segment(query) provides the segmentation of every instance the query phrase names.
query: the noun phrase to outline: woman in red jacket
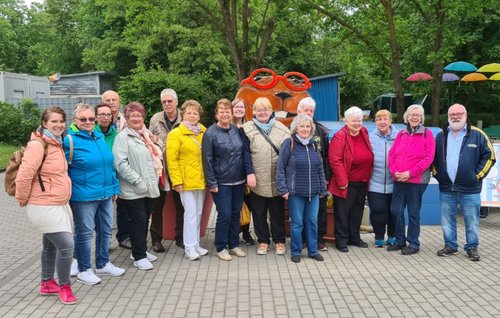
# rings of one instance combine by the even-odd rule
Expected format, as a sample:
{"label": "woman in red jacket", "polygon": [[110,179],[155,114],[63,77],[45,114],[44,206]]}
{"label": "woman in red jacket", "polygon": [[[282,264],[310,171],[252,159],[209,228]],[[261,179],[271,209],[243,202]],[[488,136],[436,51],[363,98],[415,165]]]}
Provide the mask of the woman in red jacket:
{"label": "woman in red jacket", "polygon": [[[71,181],[68,175],[68,167],[62,145],[62,135],[65,129],[66,115],[60,107],[53,107],[43,111],[40,129],[33,134],[24,154],[16,179],[16,198],[21,206],[25,206],[28,217],[35,228],[43,234],[43,246],[41,259],[42,279],[40,291],[40,295],[58,295],[61,301],[66,304],[73,304],[77,302],[72,292],[70,278],[70,271],[74,246],[72,228],[72,212],[68,202],[71,195]],[[53,279],[56,270],[59,284]]]}
{"label": "woman in red jacket", "polygon": [[368,136],[368,132],[362,123],[363,113],[361,109],[357,107],[352,107],[344,112],[345,121],[346,125],[334,135],[329,148],[329,162],[332,172],[332,176],[327,190],[334,195],[334,212],[335,226],[336,248],[342,252],[348,252],[348,245],[352,245],[367,249],[368,244],[361,240],[359,229],[361,224],[366,194],[374,159]]}

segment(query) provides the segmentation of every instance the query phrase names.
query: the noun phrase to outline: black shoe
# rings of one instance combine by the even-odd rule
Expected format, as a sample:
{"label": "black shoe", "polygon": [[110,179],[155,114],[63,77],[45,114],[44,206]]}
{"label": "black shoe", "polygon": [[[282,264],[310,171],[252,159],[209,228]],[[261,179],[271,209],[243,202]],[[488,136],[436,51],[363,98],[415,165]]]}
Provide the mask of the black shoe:
{"label": "black shoe", "polygon": [[344,253],[349,251],[349,248],[347,246],[343,245],[342,246],[338,245],[336,247],[338,251],[343,252],[344,252]]}
{"label": "black shoe", "polygon": [[301,256],[295,255],[296,256],[291,256],[291,258],[292,262],[297,263],[299,263],[301,260]]}
{"label": "black shoe", "polygon": [[445,257],[458,254],[458,250],[450,248],[450,247],[445,246],[444,248],[438,251],[437,250],[437,255],[440,256]]}
{"label": "black shoe", "polygon": [[255,242],[253,238],[252,237],[248,231],[247,233],[243,233],[242,238],[245,243],[250,246],[255,244]]}
{"label": "black shoe", "polygon": [[396,251],[404,249],[407,246],[402,245],[398,245],[394,244],[396,245],[390,245],[387,247],[387,251]]}
{"label": "black shoe", "polygon": [[324,261],[324,257],[320,254],[319,253],[317,254],[313,256],[314,255],[309,255],[309,257],[317,261]]}
{"label": "black shoe", "polygon": [[326,244],[324,243],[319,243],[318,246],[318,250],[321,251],[328,251],[328,248]]}
{"label": "black shoe", "polygon": [[126,238],[126,239],[120,242],[119,241],[119,246],[126,249],[130,249],[131,250],[132,248],[131,243],[129,238]]}
{"label": "black shoe", "polygon": [[489,212],[490,208],[488,207],[481,207],[480,210],[480,218],[486,218],[489,214]]}
{"label": "black shoe", "polygon": [[348,245],[355,246],[361,248],[368,248],[368,244],[365,242],[361,240],[357,242],[349,242]]}
{"label": "black shoe", "polygon": [[155,242],[151,245],[153,245],[153,251],[157,253],[164,253],[165,251],[165,249],[161,242],[157,241],[159,242]]}
{"label": "black shoe", "polygon": [[410,255],[415,254],[419,252],[419,249],[414,248],[410,247],[406,247],[402,249],[401,252],[402,255]]}
{"label": "black shoe", "polygon": [[467,254],[469,258],[473,261],[479,261],[480,259],[480,257],[478,253],[477,247],[473,247],[468,250],[467,249]]}
{"label": "black shoe", "polygon": [[176,241],[176,246],[182,249],[186,248],[184,247],[184,243],[182,242]]}

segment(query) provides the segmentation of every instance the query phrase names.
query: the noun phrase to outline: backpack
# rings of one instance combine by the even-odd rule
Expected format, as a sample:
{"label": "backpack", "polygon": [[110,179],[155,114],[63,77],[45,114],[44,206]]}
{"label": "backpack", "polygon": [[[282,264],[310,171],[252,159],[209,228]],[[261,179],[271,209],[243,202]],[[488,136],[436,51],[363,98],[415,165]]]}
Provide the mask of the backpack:
{"label": "backpack", "polygon": [[[24,155],[25,148],[23,147],[12,154],[5,171],[5,179],[4,177],[5,190],[9,196],[15,196],[16,189],[16,185],[15,181]],[[37,173],[38,179],[42,192],[45,192],[45,189],[40,173],[42,167],[48,152],[48,144],[41,138],[33,138],[30,142],[34,140],[38,141],[43,145],[44,149],[44,155],[40,166]]]}

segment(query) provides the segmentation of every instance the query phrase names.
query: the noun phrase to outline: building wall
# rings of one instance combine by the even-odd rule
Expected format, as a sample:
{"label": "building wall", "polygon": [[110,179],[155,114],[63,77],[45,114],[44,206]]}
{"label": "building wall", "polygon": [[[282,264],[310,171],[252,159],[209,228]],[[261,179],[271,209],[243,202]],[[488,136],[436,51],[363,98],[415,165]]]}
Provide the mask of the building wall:
{"label": "building wall", "polygon": [[339,120],[339,111],[340,107],[339,98],[339,90],[338,77],[332,77],[328,77],[315,79],[311,79],[312,87],[308,91],[311,96],[316,100],[317,105],[315,113],[315,119],[319,121],[335,121]]}
{"label": "building wall", "polygon": [[11,98],[41,98],[50,96],[50,92],[48,79],[45,77],[33,76],[25,74],[21,74],[6,72],[0,72],[0,101],[4,101]]}
{"label": "building wall", "polygon": [[83,74],[78,76],[67,76],[62,75],[58,81],[50,86],[50,94],[53,95],[100,95],[99,88],[99,74]]}

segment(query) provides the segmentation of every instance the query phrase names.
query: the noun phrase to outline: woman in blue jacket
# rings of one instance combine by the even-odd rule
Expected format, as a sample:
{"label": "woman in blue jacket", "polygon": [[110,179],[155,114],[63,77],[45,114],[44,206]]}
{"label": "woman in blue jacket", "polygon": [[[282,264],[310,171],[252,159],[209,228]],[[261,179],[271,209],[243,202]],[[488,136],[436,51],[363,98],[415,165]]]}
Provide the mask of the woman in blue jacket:
{"label": "woman in blue jacket", "polygon": [[374,154],[374,161],[373,168],[370,180],[369,190],[367,196],[370,209],[370,221],[373,227],[375,238],[375,246],[379,248],[384,248],[384,238],[387,230],[387,245],[394,245],[396,240],[395,237],[395,222],[394,218],[391,214],[391,206],[393,187],[393,180],[388,165],[388,154],[399,131],[392,125],[391,113],[384,109],[377,112],[375,116],[376,129],[369,134],[369,138],[372,150]]}
{"label": "woman in blue jacket", "polygon": [[112,233],[113,213],[113,199],[119,192],[119,187],[113,163],[113,156],[105,141],[103,134],[94,129],[96,117],[94,108],[85,104],[77,104],[74,111],[73,122],[64,141],[64,149],[69,165],[69,173],[72,183],[72,194],[70,203],[73,213],[74,226],[75,254],[77,260],[72,267],[73,274],[76,263],[78,268],[77,281],[89,285],[99,284],[101,280],[93,271],[91,267],[91,243],[94,231],[96,232],[95,251],[95,262],[97,275],[121,276],[125,270],[113,265],[109,260],[109,250]]}
{"label": "woman in blue jacket", "polygon": [[317,225],[319,205],[319,198],[327,194],[323,163],[315,144],[311,139],[313,135],[315,126],[311,117],[307,115],[297,115],[291,125],[291,137],[282,143],[277,166],[276,179],[277,187],[281,196],[288,201],[291,224],[291,258],[293,262],[300,263],[302,248],[302,230],[305,225],[308,252],[308,256],[318,261],[324,261],[323,256],[318,253]]}

